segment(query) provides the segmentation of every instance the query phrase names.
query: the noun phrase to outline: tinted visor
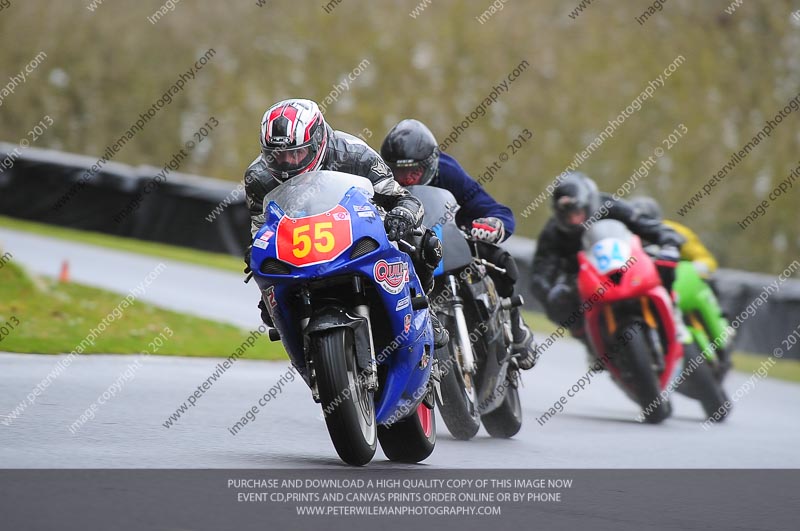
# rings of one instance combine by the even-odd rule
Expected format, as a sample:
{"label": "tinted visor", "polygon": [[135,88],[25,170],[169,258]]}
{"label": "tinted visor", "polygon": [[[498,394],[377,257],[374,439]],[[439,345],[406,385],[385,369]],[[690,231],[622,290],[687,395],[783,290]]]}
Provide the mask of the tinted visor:
{"label": "tinted visor", "polygon": [[290,146],[286,147],[264,148],[263,151],[268,170],[274,174],[286,173],[291,176],[295,175],[309,168],[312,163],[316,159],[317,149],[309,143],[299,146]]}
{"label": "tinted visor", "polygon": [[403,186],[410,186],[420,184],[425,174],[426,169],[422,163],[418,163],[398,165],[397,164],[389,163],[391,170],[396,181]]}
{"label": "tinted visor", "polygon": [[580,202],[571,196],[562,196],[556,201],[555,213],[559,221],[565,226],[578,226],[583,224],[587,218],[586,210]]}

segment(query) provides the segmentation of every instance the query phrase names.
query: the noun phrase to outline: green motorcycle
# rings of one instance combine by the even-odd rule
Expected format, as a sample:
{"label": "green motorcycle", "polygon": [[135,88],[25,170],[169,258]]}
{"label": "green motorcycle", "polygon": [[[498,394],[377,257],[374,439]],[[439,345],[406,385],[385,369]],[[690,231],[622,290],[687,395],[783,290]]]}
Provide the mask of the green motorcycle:
{"label": "green motorcycle", "polygon": [[[723,313],[715,294],[704,278],[700,275],[692,262],[688,261],[683,261],[678,264],[673,289],[678,294],[678,307],[683,315],[683,319],[695,343],[711,366],[717,381],[721,382],[731,365],[730,358],[732,347],[732,334],[724,334],[729,324]],[[715,343],[716,347],[711,345]]]}

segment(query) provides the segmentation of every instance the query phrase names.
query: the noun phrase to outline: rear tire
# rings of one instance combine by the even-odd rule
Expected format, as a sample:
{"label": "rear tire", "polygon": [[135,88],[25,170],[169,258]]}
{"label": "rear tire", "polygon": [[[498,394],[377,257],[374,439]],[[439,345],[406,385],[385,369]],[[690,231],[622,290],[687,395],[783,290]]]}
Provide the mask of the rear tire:
{"label": "rear tire", "polygon": [[377,433],[383,451],[387,458],[392,461],[410,463],[418,463],[430,456],[434,449],[436,441],[435,411],[422,402],[413,414],[400,420],[389,426],[379,425]]}
{"label": "rear tire", "polygon": [[516,373],[506,374],[506,381],[508,385],[504,399],[500,407],[489,413],[480,416],[486,430],[492,437],[499,438],[510,438],[517,434],[521,428],[522,422],[522,411],[516,379]]}
{"label": "rear tire", "polygon": [[632,323],[620,328],[617,339],[631,337],[622,351],[625,355],[618,358],[619,368],[629,389],[642,409],[642,414],[646,422],[652,424],[658,424],[670,416],[672,411],[670,402],[666,399],[661,399],[659,379],[653,368],[652,348],[641,331],[646,329],[646,325],[642,323]]}
{"label": "rear tire", "polygon": [[377,429],[375,415],[373,393],[366,390],[358,378],[359,372],[356,362],[356,354],[352,334],[349,330],[337,328],[312,335],[312,355],[318,388],[328,430],[337,453],[343,461],[351,465],[361,466],[367,464],[374,456],[377,446]]}
{"label": "rear tire", "polygon": [[474,437],[480,428],[481,418],[477,411],[475,404],[476,397],[474,380],[472,386],[473,392],[471,398],[468,394],[460,365],[457,361],[453,346],[454,341],[452,337],[447,347],[435,350],[435,355],[439,361],[439,366],[442,371],[442,376],[440,384],[442,397],[442,401],[437,400],[442,418],[449,431],[458,440],[468,440]]}

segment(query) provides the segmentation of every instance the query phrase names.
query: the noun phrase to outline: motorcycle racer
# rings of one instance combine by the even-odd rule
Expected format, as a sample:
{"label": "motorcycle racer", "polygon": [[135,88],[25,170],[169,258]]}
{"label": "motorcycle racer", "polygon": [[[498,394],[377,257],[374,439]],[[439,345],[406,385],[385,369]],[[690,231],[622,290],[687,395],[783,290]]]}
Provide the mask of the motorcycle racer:
{"label": "motorcycle racer", "polygon": [[663,219],[661,207],[656,200],[651,197],[640,196],[631,199],[630,203],[640,214],[660,221],[681,235],[685,240],[680,249],[680,259],[692,262],[700,275],[707,279],[717,270],[718,266],[717,260],[708,248],[703,244],[698,235],[687,226],[671,220]]}
{"label": "motorcycle racer", "polygon": [[[387,134],[381,146],[381,155],[391,169],[395,180],[402,186],[428,185],[449,190],[457,200],[459,207],[455,220],[459,226],[470,227],[469,232],[473,239],[492,244],[502,242],[511,235],[515,227],[514,215],[508,207],[499,203],[449,155],[441,153],[433,133],[422,122],[412,119],[405,119],[396,124]],[[531,369],[536,361],[536,344],[532,333],[521,317],[519,308],[512,308],[511,313],[513,340],[512,351],[518,355],[517,362],[521,369]],[[508,252],[496,248],[490,261],[507,272],[497,285],[502,296],[512,296],[518,275],[518,269],[514,260]]]}
{"label": "motorcycle racer", "polygon": [[[582,235],[590,224],[601,219],[614,219],[622,222],[635,234],[647,241],[662,246],[656,261],[664,286],[669,292],[674,278],[674,268],[679,259],[678,248],[685,242],[682,236],[656,219],[638,215],[635,209],[627,202],[599,192],[595,182],[583,173],[574,172],[567,175],[554,190],[552,198],[553,215],[548,221],[539,236],[532,266],[532,290],[537,299],[541,302],[551,320],[558,323],[564,322],[581,304],[575,285],[578,268],[577,254],[582,248]],[[570,331],[580,339],[583,335],[582,323]]]}
{"label": "motorcycle racer", "polygon": [[[251,223],[251,236],[255,235],[265,221],[263,204],[265,195],[288,179],[310,171],[329,170],[358,175],[371,180],[374,190],[373,201],[387,212],[384,221],[388,238],[393,241],[408,239],[417,250],[411,254],[413,264],[427,293],[433,286],[433,272],[441,258],[441,244],[433,232],[424,228],[422,236],[413,236],[412,231],[422,228],[423,209],[421,203],[393,179],[391,170],[376,152],[360,139],[347,133],[333,130],[326,122],[317,104],[308,99],[288,99],[276,103],[266,110],[262,118],[260,135],[261,153],[247,168],[244,178],[247,205],[250,211]],[[448,333],[441,326],[433,311],[430,314],[434,329],[434,341],[438,349],[448,342]],[[272,327],[265,304],[262,299],[259,304],[264,322]],[[244,257],[249,269],[250,248]]]}

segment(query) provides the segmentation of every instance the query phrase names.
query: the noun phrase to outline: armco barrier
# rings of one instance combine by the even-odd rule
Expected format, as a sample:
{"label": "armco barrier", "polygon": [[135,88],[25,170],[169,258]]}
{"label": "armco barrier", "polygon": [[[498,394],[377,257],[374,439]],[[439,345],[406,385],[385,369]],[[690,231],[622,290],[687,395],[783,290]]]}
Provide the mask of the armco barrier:
{"label": "armco barrier", "polygon": [[[161,169],[147,166],[134,167],[114,162],[108,163],[60,208],[55,207],[97,160],[90,157],[32,148],[21,151],[15,145],[0,143],[0,214],[29,220],[241,256],[249,237],[249,217],[243,196],[232,193],[239,183],[172,172],[157,188],[142,197],[137,209],[129,209],[132,204]],[[792,280],[787,282],[738,329],[737,348],[756,353],[771,354],[800,322],[800,281]],[[716,277],[725,310],[733,316],[743,311],[765,286],[776,280],[776,276],[721,269]],[[517,259],[521,274],[520,290],[529,309],[541,310],[541,306],[530,293],[529,282],[535,244],[533,240],[512,236],[504,245]],[[210,222],[205,218],[225,200],[237,197]],[[800,359],[800,345],[784,356]],[[128,209],[130,213],[119,218]]]}
{"label": "armco barrier", "polygon": [[[143,166],[137,167],[111,162],[104,165],[98,173],[87,178],[83,187],[79,184],[88,170],[98,160],[89,157],[31,148],[15,153],[13,145],[0,143],[0,214],[57,225],[213,251],[241,255],[246,246],[249,233],[248,213],[242,196],[210,222],[205,219],[235,188],[236,183],[178,173],[169,173],[167,178],[149,193],[143,194],[145,188],[161,169]],[[138,208],[131,208],[140,197]]]}

